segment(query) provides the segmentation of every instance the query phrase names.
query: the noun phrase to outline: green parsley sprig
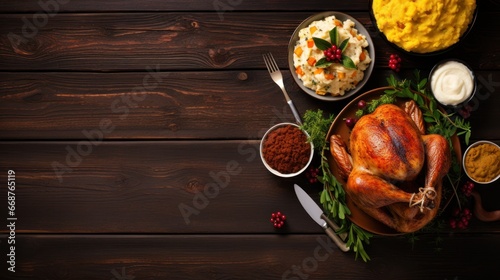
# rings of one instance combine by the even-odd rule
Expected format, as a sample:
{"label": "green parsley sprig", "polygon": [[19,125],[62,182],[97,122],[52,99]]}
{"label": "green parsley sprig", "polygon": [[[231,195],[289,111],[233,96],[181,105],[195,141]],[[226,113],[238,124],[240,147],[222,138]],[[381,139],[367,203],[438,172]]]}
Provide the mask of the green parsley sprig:
{"label": "green parsley sprig", "polygon": [[322,110],[318,109],[319,110],[313,111],[309,110],[304,113],[303,119],[303,123],[301,129],[306,130],[311,137],[307,140],[312,142],[315,148],[320,149],[326,145],[326,134],[330,126],[334,119],[334,115],[332,114],[325,116]]}
{"label": "green parsley sprig", "polygon": [[345,216],[351,214],[346,202],[346,194],[344,189],[341,184],[331,172],[326,155],[329,151],[329,147],[324,146],[321,153],[321,165],[322,173],[318,177],[319,182],[323,183],[323,189],[320,196],[320,202],[330,218],[334,219],[340,226],[338,233],[348,233],[346,242],[346,246],[350,247],[355,253],[355,259],[357,259],[360,255],[364,262],[371,260],[365,249],[364,245],[369,243],[372,234],[364,230],[353,223]]}
{"label": "green parsley sprig", "polygon": [[464,142],[468,145],[471,134],[471,128],[470,123],[459,117],[455,117],[454,113],[449,114],[443,111],[438,108],[436,99],[426,90],[427,78],[421,79],[419,70],[414,70],[414,80],[398,80],[392,75],[387,78],[388,85],[393,88],[388,90],[378,99],[373,100],[367,103],[367,107],[356,112],[358,118],[365,114],[371,113],[380,105],[390,103],[394,103],[396,97],[413,99],[422,111],[424,117],[424,121],[428,124],[428,133],[433,134],[440,134],[449,140],[451,145],[451,138],[456,134],[459,136],[464,135]]}
{"label": "green parsley sprig", "polygon": [[[413,79],[398,80],[392,75],[387,78],[388,85],[392,88],[385,91],[383,95],[378,99],[368,102],[366,107],[357,111],[355,116],[359,117],[372,112],[381,104],[394,103],[397,97],[415,100],[422,112],[425,121],[427,125],[427,132],[430,134],[439,134],[446,138],[453,151],[453,145],[452,138],[456,135],[463,138],[466,145],[468,146],[472,132],[470,123],[454,113],[448,113],[438,108],[438,104],[435,98],[427,89],[427,78],[421,78],[419,70],[415,70]],[[466,203],[467,198],[460,194],[457,190],[462,178],[462,173],[460,165],[455,153],[452,153],[452,161],[450,170],[447,175],[447,181],[444,181],[443,198],[450,198],[450,194],[455,197],[459,208]],[[428,231],[430,227],[438,228],[435,223],[431,223],[421,231]],[[452,200],[448,199],[448,203],[441,208],[441,215]]]}
{"label": "green parsley sprig", "polygon": [[320,196],[320,202],[328,216],[341,226],[338,233],[347,233],[346,245],[354,250],[356,259],[360,256],[366,263],[370,258],[364,248],[364,244],[369,244],[369,239],[373,235],[362,229],[350,221],[347,217],[351,213],[346,203],[346,194],[341,184],[332,173],[326,155],[329,151],[329,145],[326,140],[327,132],[335,116],[331,115],[325,118],[322,110],[313,111],[309,110],[305,112],[303,119],[303,124],[301,128],[308,132],[310,136],[309,139],[317,149],[321,159],[320,167],[322,172],[318,176],[318,181],[323,184],[323,189]]}
{"label": "green parsley sprig", "polygon": [[[333,114],[324,119],[322,110],[307,111],[304,116],[304,123],[302,128],[310,134],[310,138],[320,154],[321,158],[321,172],[317,180],[323,184],[323,189],[320,196],[320,201],[326,213],[340,225],[339,233],[348,233],[347,246],[351,247],[356,254],[356,260],[359,255],[366,262],[371,259],[366,252],[365,247],[373,235],[352,223],[347,217],[351,213],[346,203],[346,194],[341,184],[332,173],[326,156],[329,152],[329,145],[326,139],[326,134],[333,119]],[[439,109],[436,101],[426,88],[427,78],[421,79],[419,71],[415,70],[413,80],[398,80],[392,75],[387,78],[388,85],[392,88],[387,90],[378,98],[368,102],[366,107],[355,112],[358,118],[366,114],[372,113],[377,107],[383,104],[394,103],[397,98],[408,98],[414,100],[422,111],[427,127],[428,133],[436,133],[445,137],[449,141],[450,147],[454,147],[451,138],[455,135],[464,137],[464,141],[468,145],[471,134],[471,124],[453,113],[449,114]],[[443,183],[449,186],[457,200],[459,207],[465,198],[457,193],[457,189],[461,179],[461,170],[459,162],[454,153],[452,153],[452,167],[447,175],[448,181]],[[442,230],[444,222],[435,218],[429,225],[420,230],[421,232],[438,231]],[[419,238],[412,232],[409,237],[413,242]],[[449,197],[449,188],[445,187],[443,197]],[[445,205],[439,214],[443,213],[447,205]],[[441,239],[438,235],[437,241]]]}

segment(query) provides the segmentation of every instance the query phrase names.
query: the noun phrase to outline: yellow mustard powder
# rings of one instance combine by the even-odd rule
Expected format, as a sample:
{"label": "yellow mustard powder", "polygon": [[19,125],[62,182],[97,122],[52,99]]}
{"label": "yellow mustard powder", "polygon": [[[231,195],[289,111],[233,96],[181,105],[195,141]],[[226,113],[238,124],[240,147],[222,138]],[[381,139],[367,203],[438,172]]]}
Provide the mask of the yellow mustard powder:
{"label": "yellow mustard powder", "polygon": [[469,175],[475,180],[481,182],[488,182],[492,180],[497,177],[500,173],[500,149],[496,146],[489,144],[481,144],[471,148],[467,154],[465,160],[465,167]]}
{"label": "yellow mustard powder", "polygon": [[407,51],[418,53],[427,53],[444,49],[458,42],[459,39],[467,29],[472,20],[476,5],[476,0],[449,0],[445,1],[439,0],[373,0],[373,11],[377,24],[378,28],[382,31],[389,41]]}

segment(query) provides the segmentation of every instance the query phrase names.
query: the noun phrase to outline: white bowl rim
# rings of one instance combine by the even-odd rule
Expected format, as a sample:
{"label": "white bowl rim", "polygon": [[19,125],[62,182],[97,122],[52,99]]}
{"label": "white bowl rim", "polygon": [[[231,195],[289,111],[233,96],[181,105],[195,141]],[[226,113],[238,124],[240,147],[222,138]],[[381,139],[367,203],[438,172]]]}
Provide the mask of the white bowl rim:
{"label": "white bowl rim", "polygon": [[494,182],[500,178],[500,174],[492,180],[488,182],[481,182],[474,179],[469,175],[465,166],[465,161],[467,154],[471,148],[476,146],[480,144],[491,144],[495,146],[500,149],[500,146],[495,143],[491,141],[485,140],[479,140],[469,145],[467,149],[465,150],[462,161],[462,164],[464,171],[470,180],[471,180],[476,183],[486,185]]}
{"label": "white bowl rim", "polygon": [[280,177],[288,178],[296,176],[300,174],[304,171],[305,171],[312,161],[314,154],[314,146],[312,142],[309,142],[311,147],[311,151],[309,159],[305,166],[300,170],[294,173],[284,174],[274,169],[270,166],[267,163],[264,158],[262,150],[263,150],[263,143],[269,133],[278,127],[290,125],[298,128],[309,138],[309,134],[304,130],[300,129],[300,127],[298,124],[289,122],[282,122],[284,123],[279,123],[275,125],[268,129],[262,138],[260,142],[259,153],[260,153],[261,161],[262,161],[264,165],[271,173]]}
{"label": "white bowl rim", "polygon": [[[295,82],[303,92],[317,99],[325,101],[339,101],[351,97],[362,90],[370,78],[375,66],[375,47],[373,41],[369,32],[364,25],[351,15],[342,12],[332,11],[324,11],[309,16],[305,19],[297,26],[289,40],[287,57],[289,69],[291,73],[292,77]],[[372,60],[369,66],[364,72],[364,77],[355,88],[348,91],[342,96],[325,96],[319,95],[310,89],[304,86],[302,81],[295,72],[293,65],[293,51],[296,41],[294,38],[297,33],[302,29],[301,26],[305,27],[314,21],[319,20],[325,17],[332,16],[341,17],[340,20],[351,19],[355,24],[355,28],[361,33],[366,36],[369,45],[367,48],[369,52],[371,60]]]}
{"label": "white bowl rim", "polygon": [[[472,67],[465,61],[461,59],[453,58],[447,58],[441,60],[434,65],[431,69],[428,76],[428,86],[429,90],[439,104],[447,108],[460,108],[462,107],[469,102],[474,98],[478,87],[477,84],[477,80],[476,75]],[[467,99],[456,105],[448,104],[444,104],[439,101],[434,95],[434,93],[431,86],[432,77],[435,71],[441,66],[448,62],[457,62],[464,65],[469,71],[472,77],[473,83],[473,88],[471,94]]]}

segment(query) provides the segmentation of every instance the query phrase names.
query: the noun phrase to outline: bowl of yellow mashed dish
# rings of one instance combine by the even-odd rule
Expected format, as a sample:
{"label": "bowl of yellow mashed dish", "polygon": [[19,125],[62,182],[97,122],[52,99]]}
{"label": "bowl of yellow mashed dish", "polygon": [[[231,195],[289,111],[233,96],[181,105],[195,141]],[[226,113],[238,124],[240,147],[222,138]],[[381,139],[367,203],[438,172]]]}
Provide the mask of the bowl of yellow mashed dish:
{"label": "bowl of yellow mashed dish", "polygon": [[448,50],[457,45],[470,31],[475,21],[477,14],[476,0],[451,0],[447,1],[437,0],[370,0],[370,12],[374,26],[387,41],[396,48],[409,54],[422,55],[431,55],[440,54]]}

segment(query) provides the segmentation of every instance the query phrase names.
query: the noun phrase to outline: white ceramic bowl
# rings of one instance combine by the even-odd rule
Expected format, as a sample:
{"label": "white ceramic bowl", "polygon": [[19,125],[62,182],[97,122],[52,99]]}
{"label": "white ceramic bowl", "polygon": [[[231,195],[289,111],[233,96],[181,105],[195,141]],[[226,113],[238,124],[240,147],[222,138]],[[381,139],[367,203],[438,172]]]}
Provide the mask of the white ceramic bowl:
{"label": "white ceramic bowl", "polygon": [[[352,96],[361,90],[368,80],[373,70],[375,62],[375,50],[373,42],[367,30],[361,23],[351,16],[344,13],[332,11],[328,11],[312,15],[304,20],[295,30],[289,42],[288,49],[288,62],[292,77],[300,88],[309,95],[315,98],[326,101],[336,101],[345,99]],[[295,71],[293,55],[296,43],[299,38],[299,31],[308,26],[313,22],[319,20],[323,20],[324,18],[332,15],[343,22],[348,19],[352,20],[355,24],[354,28],[356,28],[360,34],[365,35],[368,43],[367,49],[372,60],[368,68],[364,72],[364,78],[358,83],[354,89],[346,92],[343,96],[319,95],[313,90],[305,86]]]}
{"label": "white ceramic bowl", "polygon": [[472,86],[472,91],[469,97],[465,100],[456,105],[442,103],[435,97],[437,102],[439,102],[443,107],[458,109],[465,105],[474,98],[477,88],[477,80],[473,70],[472,69],[465,61],[458,59],[451,58],[449,59],[442,60],[435,65],[431,70],[428,79],[428,86],[432,94],[434,95],[434,93],[431,86],[434,74],[436,71],[438,69],[443,65],[448,62],[457,62],[463,65],[469,70],[472,77],[473,87]]}
{"label": "white ceramic bowl", "polygon": [[[294,173],[282,173],[272,168],[266,161],[263,154],[263,145],[269,133],[280,127],[287,126],[293,126],[299,128],[299,125],[298,125],[294,123],[280,123],[278,124],[273,126],[266,132],[262,138],[260,145],[260,156],[262,161],[264,165],[271,173],[280,177],[285,177],[285,178],[297,176],[307,169],[307,168],[310,164],[313,158],[314,152],[314,147],[312,143],[309,143],[311,148],[310,151],[310,155],[307,163],[303,168],[298,171]],[[309,137],[308,133],[305,131],[301,131],[308,137]]]}
{"label": "white ceramic bowl", "polygon": [[481,144],[490,144],[496,146],[499,150],[500,148],[497,144],[496,144],[490,141],[482,140],[480,141],[474,142],[473,144],[469,145],[469,146],[466,150],[463,157],[463,162],[462,162],[464,170],[467,175],[470,179],[476,183],[481,184],[489,184],[493,182],[494,182],[500,178],[500,174],[497,176],[492,180],[488,182],[481,182],[476,180],[472,177],[471,177],[467,171],[466,165],[465,164],[467,156],[471,148],[475,147]]}

